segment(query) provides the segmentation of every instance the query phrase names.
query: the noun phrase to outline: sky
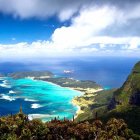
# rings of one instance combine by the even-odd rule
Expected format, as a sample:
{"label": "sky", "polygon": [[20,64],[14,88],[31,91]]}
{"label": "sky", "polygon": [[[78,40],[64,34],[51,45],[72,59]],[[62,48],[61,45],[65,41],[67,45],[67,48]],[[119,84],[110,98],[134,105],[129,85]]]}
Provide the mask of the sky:
{"label": "sky", "polygon": [[17,0],[0,0],[0,57],[1,61],[17,60],[30,59],[44,59],[50,57],[72,57],[79,56],[77,57],[88,56],[119,56],[136,57],[140,56],[140,0],[23,0],[25,1]]}

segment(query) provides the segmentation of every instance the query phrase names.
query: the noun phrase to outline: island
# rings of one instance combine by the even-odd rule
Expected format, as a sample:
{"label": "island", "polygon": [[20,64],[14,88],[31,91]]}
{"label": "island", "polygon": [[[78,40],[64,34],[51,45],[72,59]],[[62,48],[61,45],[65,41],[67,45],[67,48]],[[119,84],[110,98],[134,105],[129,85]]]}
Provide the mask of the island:
{"label": "island", "polygon": [[72,78],[62,77],[56,77],[50,72],[21,72],[8,74],[8,76],[10,76],[14,78],[33,78],[37,80],[41,80],[59,85],[63,87],[66,87],[83,92],[83,95],[79,97],[75,97],[72,101],[73,105],[79,106],[79,109],[75,117],[75,122],[79,122],[88,120],[89,122],[93,122],[97,117],[105,122],[109,119],[113,118],[114,116],[119,119],[124,119],[128,125],[135,133],[140,134],[140,103],[140,62],[139,62],[133,67],[132,71],[124,83],[120,88],[116,89],[107,90],[103,90],[103,88],[95,82],[86,80],[88,81],[77,80]]}
{"label": "island", "polygon": [[[73,90],[77,90],[83,93],[83,96],[81,97],[76,97],[72,100],[72,104],[78,107],[78,109],[76,113],[75,118],[76,118],[80,115],[84,113],[85,109],[84,111],[83,107],[87,107],[91,104],[93,104],[93,100],[87,100],[87,98],[92,97],[94,97],[96,94],[96,92],[104,90],[103,89],[103,88],[95,82],[94,81],[84,80],[86,81],[82,80],[77,80],[72,78],[60,77],[58,78],[39,78],[39,80],[41,80],[54,83],[63,87],[67,87],[73,89]],[[37,77],[36,79],[38,79]]]}
{"label": "island", "polygon": [[63,87],[68,87],[73,89],[76,90],[87,93],[91,93],[92,91],[95,92],[97,90],[102,89],[102,87],[100,85],[93,81],[85,80],[86,81],[81,80],[77,80],[72,78],[60,77],[58,78],[34,78],[36,79],[45,81],[54,83]]}
{"label": "island", "polygon": [[15,79],[28,78],[34,78],[32,79],[37,78],[50,78],[54,76],[53,73],[52,73],[49,71],[26,71],[22,72],[19,72],[9,73],[5,76],[10,77],[11,77]]}
{"label": "island", "polygon": [[42,80],[44,81],[53,83],[63,87],[66,87],[76,90],[83,92],[86,94],[92,94],[94,92],[102,90],[102,87],[100,85],[93,81],[85,80],[79,80],[71,78],[63,77],[55,77],[55,76],[52,72],[48,71],[27,71],[23,72],[19,72],[9,73],[6,75],[5,76],[14,78],[15,79],[27,78],[31,78],[37,80]]}
{"label": "island", "polygon": [[102,91],[103,89],[100,85],[93,81],[85,80],[79,80],[71,78],[63,77],[55,77],[55,76],[52,72],[46,71],[28,71],[26,72],[18,72],[10,73],[6,76],[16,79],[27,78],[31,78],[36,80],[40,80],[53,83],[63,87],[72,88],[70,89],[76,90],[82,92],[81,96],[82,95],[84,96],[80,97],[76,97],[70,102],[74,105],[78,107],[78,109],[76,113],[75,118],[76,118],[81,114],[82,114],[84,110],[83,108],[88,106],[94,103],[94,101],[92,100],[87,100],[87,98],[91,97],[95,98],[94,97],[98,91]]}

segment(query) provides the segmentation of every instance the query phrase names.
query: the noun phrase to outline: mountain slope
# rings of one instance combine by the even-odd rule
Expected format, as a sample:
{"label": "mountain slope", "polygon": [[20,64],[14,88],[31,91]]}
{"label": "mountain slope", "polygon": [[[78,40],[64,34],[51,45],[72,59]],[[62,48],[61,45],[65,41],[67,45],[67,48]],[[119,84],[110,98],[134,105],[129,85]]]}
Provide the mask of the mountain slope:
{"label": "mountain slope", "polygon": [[136,133],[140,134],[140,62],[138,62],[134,67],[132,70],[132,71],[125,82],[122,87],[115,91],[111,100],[108,106],[109,111],[108,111],[106,115],[102,115],[104,116],[102,117],[107,119],[112,117],[113,116],[120,118],[122,118],[128,123],[129,127],[135,131]]}
{"label": "mountain slope", "polygon": [[114,94],[114,95],[111,102],[110,101],[109,109],[113,109],[114,108],[118,106],[116,105],[124,106],[133,105],[140,106],[140,62],[138,62],[134,67],[132,70],[131,74],[128,77],[126,81],[121,88],[115,91]]}
{"label": "mountain slope", "polygon": [[118,89],[113,91],[113,90],[97,92],[96,95],[97,96],[87,98],[86,100],[92,100],[94,101],[92,105],[89,106],[85,109],[84,107],[84,113],[79,115],[77,118],[77,120],[81,120],[82,121],[90,119],[92,121],[96,116],[98,113],[98,118],[105,121],[113,117],[119,118],[123,118],[127,123],[130,128],[134,130],[135,133],[140,134],[140,62],[138,62],[134,67],[132,70],[132,71],[125,82],[122,86],[122,87]]}

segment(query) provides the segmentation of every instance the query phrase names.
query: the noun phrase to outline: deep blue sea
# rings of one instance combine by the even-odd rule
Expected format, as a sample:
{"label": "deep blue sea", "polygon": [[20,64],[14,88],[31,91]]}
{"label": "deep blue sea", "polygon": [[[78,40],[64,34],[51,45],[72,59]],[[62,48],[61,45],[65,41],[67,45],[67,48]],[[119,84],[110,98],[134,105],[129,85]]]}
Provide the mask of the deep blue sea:
{"label": "deep blue sea", "polygon": [[[80,92],[72,90],[68,88],[64,88],[57,85],[42,81],[37,81],[27,78],[23,79],[15,80],[9,77],[0,78],[0,115],[6,115],[12,113],[17,113],[21,104],[24,112],[29,115],[30,118],[41,118],[44,122],[58,116],[61,120],[64,117],[71,119],[74,114],[76,113],[77,107],[72,105],[71,100],[76,96],[80,96],[81,94]],[[95,81],[99,84],[104,88],[108,89],[109,88],[117,88],[121,86],[126,79],[131,70],[136,62],[140,60],[140,58],[118,57],[88,57],[80,58],[62,58],[52,59],[33,61],[15,62],[0,62],[0,73],[7,73],[21,71],[36,71],[34,70],[43,71],[48,70],[54,73],[56,76],[69,77],[81,80],[91,80]],[[65,74],[63,70],[70,70],[74,72],[70,74]]]}

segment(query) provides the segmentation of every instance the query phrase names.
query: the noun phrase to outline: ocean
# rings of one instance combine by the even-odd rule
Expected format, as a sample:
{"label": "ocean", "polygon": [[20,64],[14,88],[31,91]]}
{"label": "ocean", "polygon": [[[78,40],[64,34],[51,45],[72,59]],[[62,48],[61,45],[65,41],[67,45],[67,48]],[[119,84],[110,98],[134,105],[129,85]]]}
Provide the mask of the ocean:
{"label": "ocean", "polygon": [[[60,58],[54,59],[54,58],[32,61],[32,60],[25,62],[27,61],[19,62],[6,62],[0,63],[0,73],[7,73],[19,71],[32,71],[36,70],[40,71],[48,70],[54,73],[55,75],[60,76],[69,77],[81,80],[91,80],[96,82],[102,86],[104,87],[117,88],[121,86],[126,79],[131,70],[136,62],[140,60],[140,58],[124,57],[84,57],[78,58],[80,57],[77,57],[73,58]],[[69,74],[65,74],[63,70],[70,70],[74,71],[73,73]]]}
{"label": "ocean", "polygon": [[[66,118],[71,119],[73,115],[75,115],[77,108],[76,106],[72,105],[71,100],[76,96],[80,96],[81,94],[80,92],[72,90],[68,88],[64,88],[54,84],[42,81],[25,78],[23,79],[15,80],[9,77],[0,78],[0,115],[5,115],[13,113],[13,114],[18,112],[21,105],[23,109],[24,113],[28,114],[30,118],[39,118],[45,121],[51,120],[53,118],[59,116],[60,119]],[[80,80],[91,80],[96,82],[101,85],[104,89],[117,88],[121,86],[126,79],[131,70],[136,62],[140,60],[139,58],[119,57],[111,57],[113,58],[105,57],[84,57],[80,58],[79,57],[75,58],[59,58],[55,59],[39,60],[35,62],[33,61],[23,62],[0,62],[0,73],[8,73],[20,71],[43,71],[48,70],[52,72],[57,76],[62,77],[67,77],[74,78]],[[69,74],[64,73],[64,70],[69,70],[74,72]]]}
{"label": "ocean", "polygon": [[18,112],[21,105],[22,105],[23,111],[26,115],[27,113],[30,119],[36,118],[40,118],[44,121],[48,121],[55,118],[53,117],[59,117],[59,119],[63,119],[65,117],[69,119],[71,119],[75,114],[77,110],[77,107],[72,104],[71,101],[75,96],[79,96],[83,94],[82,93],[77,91],[72,90],[68,88],[64,88],[54,84],[47,82],[37,80],[27,79],[29,78],[19,79],[17,80],[7,77],[0,79],[0,115],[14,114]]}

